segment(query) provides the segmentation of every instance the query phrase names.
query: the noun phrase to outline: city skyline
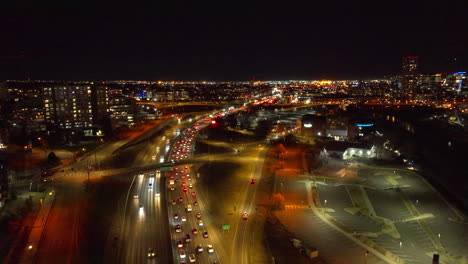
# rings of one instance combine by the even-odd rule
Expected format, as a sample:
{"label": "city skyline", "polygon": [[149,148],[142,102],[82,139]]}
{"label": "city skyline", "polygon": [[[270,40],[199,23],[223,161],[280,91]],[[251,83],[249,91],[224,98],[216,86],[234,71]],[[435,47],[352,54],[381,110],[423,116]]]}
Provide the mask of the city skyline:
{"label": "city skyline", "polygon": [[468,162],[468,36],[465,32],[467,2],[418,3],[414,1],[356,2],[262,3],[183,1],[145,6],[108,4],[32,3],[18,1],[0,10],[0,219],[0,263],[43,264],[84,263],[175,264],[199,263],[216,264],[285,263],[370,264],[467,264],[466,235],[468,231]]}

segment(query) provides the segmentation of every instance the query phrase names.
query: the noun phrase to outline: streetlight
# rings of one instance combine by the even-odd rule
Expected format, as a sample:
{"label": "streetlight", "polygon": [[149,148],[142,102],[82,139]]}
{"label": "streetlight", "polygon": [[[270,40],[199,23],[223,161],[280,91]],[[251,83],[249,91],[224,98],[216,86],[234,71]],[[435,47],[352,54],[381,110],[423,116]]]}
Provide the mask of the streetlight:
{"label": "streetlight", "polygon": [[402,241],[400,241],[399,244],[400,250],[402,247]]}
{"label": "streetlight", "polygon": [[327,205],[327,200],[324,200],[325,206]]}
{"label": "streetlight", "polygon": [[365,264],[367,264],[367,260],[368,254],[369,253],[367,249],[364,253],[365,259]]}

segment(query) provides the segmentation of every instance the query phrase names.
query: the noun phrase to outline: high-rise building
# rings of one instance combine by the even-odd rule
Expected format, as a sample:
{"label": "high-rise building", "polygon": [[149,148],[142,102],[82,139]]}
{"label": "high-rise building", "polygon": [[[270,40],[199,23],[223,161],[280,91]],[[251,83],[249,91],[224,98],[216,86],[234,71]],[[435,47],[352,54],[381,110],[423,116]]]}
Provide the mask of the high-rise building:
{"label": "high-rise building", "polygon": [[107,88],[90,84],[73,83],[71,84],[48,85],[43,88],[44,112],[45,120],[48,131],[73,131],[77,131],[82,132],[86,135],[93,135],[93,128],[96,128],[96,119],[108,111],[108,97]]}
{"label": "high-rise building", "polygon": [[407,56],[402,58],[402,80],[401,93],[401,97],[405,99],[414,99],[416,93],[417,85],[417,81],[416,76],[418,65],[418,57],[416,56]]}

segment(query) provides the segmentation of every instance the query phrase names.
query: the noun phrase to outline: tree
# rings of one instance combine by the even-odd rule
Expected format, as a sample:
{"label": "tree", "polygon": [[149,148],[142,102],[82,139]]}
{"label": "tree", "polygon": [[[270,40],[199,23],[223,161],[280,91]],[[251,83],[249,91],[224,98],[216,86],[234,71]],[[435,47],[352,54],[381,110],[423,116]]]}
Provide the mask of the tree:
{"label": "tree", "polygon": [[260,139],[265,139],[271,130],[272,126],[271,122],[268,120],[260,120],[259,122],[258,120],[257,126],[255,129],[254,133],[257,138]]}
{"label": "tree", "polygon": [[284,208],[285,199],[283,195],[281,193],[277,193],[273,195],[272,199],[272,203],[275,209],[280,209]]}
{"label": "tree", "polygon": [[47,158],[47,161],[46,161],[49,166],[54,166],[60,164],[60,160],[56,155],[54,152],[50,152]]}

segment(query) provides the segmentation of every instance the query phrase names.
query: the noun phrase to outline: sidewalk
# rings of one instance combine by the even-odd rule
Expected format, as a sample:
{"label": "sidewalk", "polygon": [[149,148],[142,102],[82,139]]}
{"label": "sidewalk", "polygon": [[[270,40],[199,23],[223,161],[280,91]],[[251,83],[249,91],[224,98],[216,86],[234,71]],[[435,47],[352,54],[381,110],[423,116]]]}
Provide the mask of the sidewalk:
{"label": "sidewalk", "polygon": [[46,225],[49,213],[54,203],[55,199],[55,191],[51,190],[47,194],[43,201],[42,200],[42,205],[40,210],[32,227],[31,226],[31,231],[28,238],[26,246],[25,251],[18,263],[24,264],[27,263],[34,263],[39,243],[40,243],[44,229]]}

